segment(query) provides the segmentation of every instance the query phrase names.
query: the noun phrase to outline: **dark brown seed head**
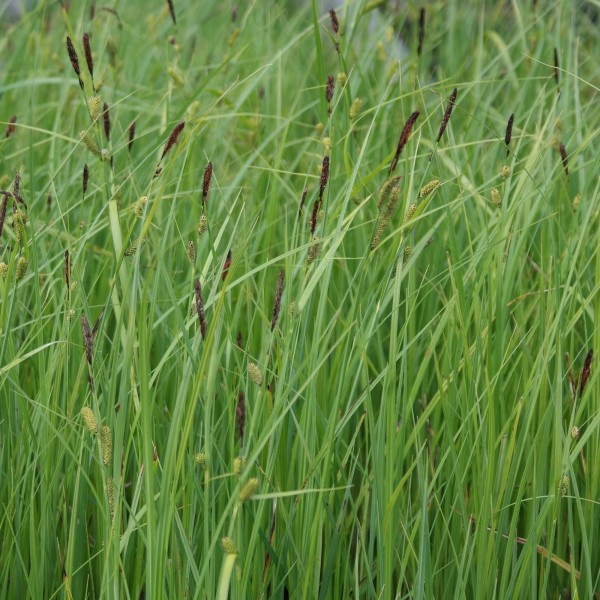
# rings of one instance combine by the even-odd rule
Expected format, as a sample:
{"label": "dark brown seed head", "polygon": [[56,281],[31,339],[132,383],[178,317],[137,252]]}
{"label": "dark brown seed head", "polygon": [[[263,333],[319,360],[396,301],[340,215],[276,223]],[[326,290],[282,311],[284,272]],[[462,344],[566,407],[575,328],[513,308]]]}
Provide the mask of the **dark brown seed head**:
{"label": "dark brown seed head", "polygon": [[332,30],[336,35],[339,31],[339,23],[337,15],[335,10],[333,8],[329,10],[329,14],[331,23]]}
{"label": "dark brown seed head", "polygon": [[104,309],[103,309],[97,319],[93,327],[92,332],[92,336],[94,340],[98,331],[104,315]]}
{"label": "dark brown seed head", "polygon": [[70,263],[69,250],[67,249],[64,254],[64,277],[67,290],[70,290]]}
{"label": "dark brown seed head", "polygon": [[276,327],[280,312],[282,295],[283,294],[284,274],[283,270],[279,272],[278,280],[275,297],[271,326],[271,331],[274,331],[275,327]]}
{"label": "dark brown seed head", "polygon": [[107,141],[110,140],[110,134],[111,128],[109,108],[107,104],[108,103],[104,103],[103,108],[103,120],[104,130]]}
{"label": "dark brown seed head", "polygon": [[330,161],[329,156],[325,155],[323,159],[322,164],[320,179],[319,194],[319,203],[321,203],[323,194],[328,182],[330,171]]}
{"label": "dark brown seed head", "polygon": [[17,171],[15,174],[13,185],[13,190],[12,195],[14,200],[18,203],[20,203],[27,207],[26,203],[20,193],[20,173]]}
{"label": "dark brown seed head", "polygon": [[593,357],[593,351],[591,348],[585,358],[584,364],[581,375],[580,386],[580,397],[582,396],[590,375],[591,369],[591,365]]}
{"label": "dark brown seed head", "polygon": [[512,135],[512,131],[514,119],[514,113],[512,113],[509,118],[507,124],[505,135],[505,143],[507,147],[507,156],[509,153],[509,146],[511,141]]}
{"label": "dark brown seed head", "polygon": [[556,47],[554,49],[554,76],[557,86],[559,83],[559,64],[558,51]]}
{"label": "dark brown seed head", "polygon": [[174,24],[176,24],[176,19],[174,6],[172,0],[167,0],[169,8],[169,11]]}
{"label": "dark brown seed head", "polygon": [[82,179],[82,186],[83,196],[84,198],[87,191],[89,178],[89,169],[87,163],[84,166],[83,170]]}
{"label": "dark brown seed head", "polygon": [[170,135],[168,139],[162,154],[161,157],[161,162],[171,149],[176,142],[183,129],[185,126],[185,121],[182,121],[175,126]]}
{"label": "dark brown seed head", "polygon": [[396,167],[398,162],[399,157],[403,149],[407,143],[411,133],[413,127],[419,115],[419,111],[414,111],[411,115],[406,122],[400,136],[399,141],[395,155],[390,166],[389,174],[391,174]]}
{"label": "dark brown seed head", "polygon": [[206,167],[204,173],[203,179],[202,202],[203,206],[205,204],[209,193],[212,178],[213,170],[212,162],[209,162]]}
{"label": "dark brown seed head", "polygon": [[418,49],[417,53],[419,57],[422,55],[423,46],[425,35],[426,10],[423,6],[420,10],[419,22],[418,43]]}
{"label": "dark brown seed head", "polygon": [[85,348],[85,352],[87,361],[90,366],[92,365],[93,339],[93,335],[86,317],[83,313],[81,319],[83,338]]}
{"label": "dark brown seed head", "polygon": [[234,5],[232,9],[231,16],[232,22],[236,22],[238,17],[238,7],[237,5],[238,4]]}
{"label": "dark brown seed head", "polygon": [[66,41],[68,54],[72,67],[76,74],[78,78],[79,83],[82,90],[84,89],[83,81],[81,77],[81,74],[78,57],[74,47],[72,41],[68,35]]}
{"label": "dark brown seed head", "polygon": [[135,139],[135,134],[136,124],[135,120],[130,124],[129,129],[128,150],[129,154],[131,152],[132,146]]}
{"label": "dark brown seed head", "polygon": [[16,127],[17,115],[13,115],[10,120],[6,130],[5,137],[5,138],[9,138],[16,130]]}
{"label": "dark brown seed head", "polygon": [[329,75],[327,79],[326,90],[326,99],[328,103],[328,111],[331,115],[331,102],[334,96],[335,80],[333,76]]}
{"label": "dark brown seed head", "polygon": [[310,231],[313,236],[315,232],[318,219],[318,213],[320,208],[320,204],[319,199],[316,199],[313,206],[309,223]]}
{"label": "dark brown seed head", "polygon": [[447,126],[453,110],[455,101],[457,96],[457,88],[454,88],[450,96],[448,105],[445,110],[436,141],[439,143],[444,132]]}
{"label": "dark brown seed head", "polygon": [[239,391],[236,409],[237,432],[240,442],[243,445],[245,430],[246,413],[245,412],[245,395],[243,391]]}
{"label": "dark brown seed head", "polygon": [[6,216],[8,200],[9,196],[11,195],[10,192],[2,192],[3,197],[2,202],[0,206],[0,236],[1,236],[3,229]]}
{"label": "dark brown seed head", "polygon": [[199,318],[201,335],[202,335],[202,339],[205,339],[207,330],[207,326],[204,309],[204,305],[203,301],[200,281],[196,278],[194,285],[195,289],[196,309]]}
{"label": "dark brown seed head", "polygon": [[570,174],[569,173],[568,166],[568,157],[565,145],[561,142],[559,146],[559,151],[561,156],[562,162],[566,175]]}
{"label": "dark brown seed head", "polygon": [[93,60],[88,33],[83,33],[83,44],[84,52],[89,73],[93,80],[93,75],[94,67]]}
{"label": "dark brown seed head", "polygon": [[299,207],[298,216],[302,215],[303,208],[307,195],[308,191],[308,187],[306,185],[303,190]]}
{"label": "dark brown seed head", "polygon": [[236,343],[239,348],[242,349],[243,349],[243,339],[241,331],[238,331],[236,339]]}
{"label": "dark brown seed head", "polygon": [[232,262],[232,254],[230,249],[227,254],[226,259],[224,263],[221,277],[223,282],[226,279]]}

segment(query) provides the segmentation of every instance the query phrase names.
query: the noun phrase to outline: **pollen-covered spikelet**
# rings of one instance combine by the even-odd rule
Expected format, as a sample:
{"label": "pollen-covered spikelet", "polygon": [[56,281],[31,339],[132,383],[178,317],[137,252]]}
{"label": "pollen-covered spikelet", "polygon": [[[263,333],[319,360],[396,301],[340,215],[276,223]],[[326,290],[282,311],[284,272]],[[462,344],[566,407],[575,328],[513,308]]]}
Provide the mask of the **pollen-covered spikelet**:
{"label": "pollen-covered spikelet", "polygon": [[198,235],[200,235],[200,236],[207,231],[208,227],[208,220],[206,215],[202,214],[200,217],[197,228]]}
{"label": "pollen-covered spikelet", "polygon": [[257,478],[251,478],[245,483],[240,492],[239,499],[241,503],[251,498],[255,495],[259,488],[259,482]]}
{"label": "pollen-covered spikelet", "polygon": [[92,434],[97,434],[98,428],[96,417],[92,409],[88,406],[83,406],[80,412],[83,422],[85,426]]}
{"label": "pollen-covered spikelet", "polygon": [[429,195],[435,191],[439,187],[441,183],[440,179],[435,178],[426,184],[422,187],[419,193],[419,198],[423,198]]}
{"label": "pollen-covered spikelet", "polygon": [[577,439],[579,437],[580,433],[580,428],[577,426],[573,426],[570,433],[571,433],[571,436],[573,439]]}
{"label": "pollen-covered spikelet", "polygon": [[322,141],[324,155],[328,155],[330,151],[331,147],[331,138],[329,137],[324,137]]}
{"label": "pollen-covered spikelet", "polygon": [[186,254],[188,259],[192,266],[195,266],[196,262],[196,246],[194,242],[195,241],[189,240],[186,246]]}
{"label": "pollen-covered spikelet", "polygon": [[194,455],[194,461],[203,469],[207,468],[206,467],[206,457],[204,452],[199,452]]}
{"label": "pollen-covered spikelet", "polygon": [[417,205],[413,203],[414,204],[410,204],[406,211],[404,219],[405,224],[411,221],[415,214],[416,213]]}
{"label": "pollen-covered spikelet", "polygon": [[313,263],[319,256],[322,250],[322,243],[320,240],[316,240],[309,248],[308,250],[306,264],[309,265]]}
{"label": "pollen-covered spikelet", "polygon": [[229,537],[223,537],[221,541],[221,545],[225,553],[229,555],[237,555],[238,551],[237,547],[234,541]]}
{"label": "pollen-covered spikelet", "polygon": [[349,112],[349,116],[350,120],[356,120],[360,115],[362,108],[363,104],[363,100],[357,97],[352,104]]}
{"label": "pollen-covered spikelet", "polygon": [[387,187],[389,182],[397,182],[399,178],[392,178],[388,183],[384,184],[379,200],[379,207],[380,215],[371,244],[371,250],[374,250],[379,244],[386,228],[390,221],[399,198],[400,190],[398,186],[394,185],[388,192]]}
{"label": "pollen-covered spikelet", "polygon": [[130,242],[124,253],[125,256],[131,256],[135,254],[138,250],[141,245],[142,241],[140,238],[136,238]]}
{"label": "pollen-covered spikelet", "polygon": [[8,266],[4,261],[0,262],[0,275],[4,280],[7,276],[8,270]]}
{"label": "pollen-covered spikelet", "polygon": [[70,323],[74,321],[76,316],[76,312],[74,309],[70,309],[66,314],[66,319],[68,323]]}
{"label": "pollen-covered spikelet", "polygon": [[322,122],[318,122],[315,126],[315,129],[318,136],[322,135],[322,134],[324,130],[324,125]]}
{"label": "pollen-covered spikelet", "polygon": [[260,367],[254,363],[250,362],[247,366],[248,374],[251,381],[255,384],[259,386],[263,383],[263,375]]}
{"label": "pollen-covered spikelet", "polygon": [[505,181],[507,180],[511,173],[511,168],[506,165],[505,164],[502,168],[501,172],[502,180]]}
{"label": "pollen-covered spikelet", "polygon": [[561,479],[560,486],[560,492],[562,496],[564,496],[568,493],[570,481],[569,477],[567,475],[563,475]]}
{"label": "pollen-covered spikelet", "polygon": [[114,481],[110,478],[106,480],[106,486],[107,496],[111,518],[115,517],[114,516]]}
{"label": "pollen-covered spikelet", "polygon": [[492,202],[496,207],[500,207],[502,203],[502,199],[500,194],[498,190],[494,188],[491,193],[491,198]]}
{"label": "pollen-covered spikelet", "polygon": [[339,87],[343,87],[347,82],[348,78],[348,75],[344,72],[339,72],[337,75],[337,83]]}
{"label": "pollen-covered spikelet", "polygon": [[576,212],[580,204],[582,197],[582,193],[580,192],[578,193],[577,193],[573,200],[572,204],[574,212],[575,210]]}
{"label": "pollen-covered spikelet", "polygon": [[148,201],[148,197],[146,196],[141,196],[136,202],[134,206],[134,213],[136,217],[141,218],[143,215]]}
{"label": "pollen-covered spikelet", "polygon": [[80,138],[81,140],[89,151],[96,156],[102,158],[102,154],[100,149],[96,141],[89,133],[85,131],[80,131]]}
{"label": "pollen-covered spikelet", "polygon": [[101,96],[90,96],[87,101],[89,113],[93,121],[96,121],[101,115],[103,111],[103,102]]}
{"label": "pollen-covered spikelet", "polygon": [[13,226],[17,245],[21,246],[23,242],[25,230],[25,225],[27,222],[27,214],[21,209],[17,209],[13,215]]}
{"label": "pollen-covered spikelet", "polygon": [[16,270],[15,275],[17,281],[21,280],[25,275],[28,267],[28,263],[27,259],[23,256],[18,258],[16,265]]}
{"label": "pollen-covered spikelet", "polygon": [[112,458],[112,439],[111,430],[108,425],[103,425],[100,432],[100,436],[102,456],[102,461],[105,466],[109,465]]}
{"label": "pollen-covered spikelet", "polygon": [[184,79],[182,75],[179,70],[172,66],[169,66],[167,70],[168,75],[175,85],[180,87],[184,86]]}
{"label": "pollen-covered spikelet", "polygon": [[242,456],[238,456],[233,459],[232,468],[233,472],[235,475],[239,475],[245,467],[246,465],[246,458]]}

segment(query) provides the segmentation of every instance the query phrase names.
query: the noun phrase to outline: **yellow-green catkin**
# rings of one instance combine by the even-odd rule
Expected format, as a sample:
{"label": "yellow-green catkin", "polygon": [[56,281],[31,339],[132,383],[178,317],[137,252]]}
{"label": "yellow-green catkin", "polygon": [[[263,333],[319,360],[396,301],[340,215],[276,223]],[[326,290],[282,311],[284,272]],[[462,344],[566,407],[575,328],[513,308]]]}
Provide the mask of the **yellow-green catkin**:
{"label": "yellow-green catkin", "polygon": [[297,304],[295,300],[292,300],[289,305],[288,308],[288,313],[291,318],[297,314]]}
{"label": "yellow-green catkin", "polygon": [[331,146],[331,139],[330,137],[326,137],[322,139],[323,148],[323,152],[325,156],[328,156],[330,152]]}
{"label": "yellow-green catkin", "polygon": [[339,87],[343,87],[347,82],[348,78],[347,74],[344,72],[339,72],[337,75],[337,83]]}
{"label": "yellow-green catkin", "polygon": [[102,158],[102,154],[100,149],[96,141],[89,133],[85,131],[80,131],[80,138],[88,150],[97,157]]}
{"label": "yellow-green catkin", "polygon": [[238,551],[237,547],[234,541],[229,537],[224,537],[221,541],[221,545],[225,553],[231,555],[237,555]]}
{"label": "yellow-green catkin", "polygon": [[371,244],[371,250],[374,250],[379,244],[386,228],[390,221],[399,198],[400,191],[399,187],[394,186],[388,194],[386,194],[380,207],[380,218],[375,231]]}
{"label": "yellow-green catkin", "polygon": [[112,519],[114,516],[114,481],[110,478],[106,480],[106,484],[107,498],[108,500],[110,513]]}
{"label": "yellow-green catkin", "polygon": [[322,134],[324,130],[324,124],[321,122],[320,122],[315,125],[315,129],[318,136],[322,135]]}
{"label": "yellow-green catkin", "polygon": [[562,496],[565,496],[568,492],[570,483],[570,479],[567,475],[563,475],[561,479],[560,486],[560,492]]}
{"label": "yellow-green catkin", "polygon": [[572,202],[573,210],[576,212],[579,207],[582,197],[582,193],[580,192],[578,193],[577,193]]}
{"label": "yellow-green catkin", "polygon": [[[76,311],[73,309],[69,309],[71,310],[67,311],[66,318],[68,323],[72,323],[76,316]],[[74,283],[73,281],[72,284]]]}
{"label": "yellow-green catkin", "polygon": [[112,439],[111,430],[108,425],[103,425],[100,432],[100,436],[102,456],[103,465],[107,466],[110,464],[112,457]]}
{"label": "yellow-green catkin", "polygon": [[571,437],[574,439],[578,439],[580,434],[580,428],[577,426],[573,426],[571,430]]}
{"label": "yellow-green catkin", "polygon": [[502,201],[501,196],[499,192],[496,188],[493,188],[491,194],[491,198],[492,202],[496,207],[500,207],[502,203]]}
{"label": "yellow-green catkin", "polygon": [[411,246],[407,246],[404,248],[403,255],[403,263],[407,263],[411,257],[413,251]]}
{"label": "yellow-green catkin", "polygon": [[240,30],[239,28],[235,28],[232,32],[228,39],[228,46],[233,46],[237,40],[240,34]]}
{"label": "yellow-green catkin", "polygon": [[509,166],[505,165],[502,168],[501,172],[502,180],[505,181],[506,181],[511,174],[511,170]]}
{"label": "yellow-green catkin", "polygon": [[350,120],[356,120],[360,116],[363,104],[363,100],[357,97],[353,102],[350,109],[349,114]]}
{"label": "yellow-green catkin", "polygon": [[423,198],[429,195],[435,191],[439,187],[441,183],[440,179],[435,178],[426,184],[422,187],[419,193],[419,198]]}
{"label": "yellow-green catkin", "polygon": [[148,201],[148,197],[146,196],[141,196],[136,202],[134,206],[134,213],[136,217],[141,218],[143,215]]}
{"label": "yellow-green catkin", "polygon": [[25,275],[27,271],[28,267],[28,263],[27,259],[23,256],[18,258],[16,265],[16,270],[15,275],[17,281],[21,280]]}
{"label": "yellow-green catkin", "polygon": [[400,177],[394,177],[387,180],[383,185],[379,193],[378,197],[377,208],[381,212],[384,206],[388,203],[391,192],[400,180]]}
{"label": "yellow-green catkin", "polygon": [[251,478],[245,483],[240,492],[239,501],[243,502],[250,499],[255,495],[259,488],[259,482],[257,478]]}
{"label": "yellow-green catkin", "polygon": [[244,468],[246,464],[246,458],[242,456],[239,456],[234,458],[232,466],[233,473],[236,475],[240,474]]}
{"label": "yellow-green catkin", "polygon": [[180,87],[184,86],[184,79],[182,75],[179,70],[172,66],[168,66],[167,73],[169,77],[173,82],[176,86]]}
{"label": "yellow-green catkin", "polygon": [[197,228],[198,235],[200,235],[200,236],[207,231],[208,227],[208,220],[206,215],[202,214],[199,220]]}
{"label": "yellow-green catkin", "polygon": [[207,468],[206,467],[206,457],[204,452],[199,452],[194,455],[194,459],[197,464],[203,469]]}
{"label": "yellow-green catkin", "polygon": [[313,263],[319,256],[322,250],[322,242],[317,240],[309,247],[307,255],[307,259],[306,263],[309,265]]}
{"label": "yellow-green catkin", "polygon": [[405,214],[404,223],[407,223],[411,221],[415,214],[417,207],[417,205],[413,203],[408,207]]}
{"label": "yellow-green catkin", "polygon": [[18,245],[21,246],[23,242],[25,230],[25,225],[27,222],[27,214],[23,210],[19,208],[14,212],[13,217],[13,224],[15,236]]}
{"label": "yellow-green catkin", "polygon": [[382,62],[385,62],[387,59],[387,54],[384,43],[382,41],[378,41],[376,45],[376,47],[377,59]]}
{"label": "yellow-green catkin", "polygon": [[251,381],[258,386],[262,385],[263,379],[263,375],[261,369],[254,363],[250,362],[247,366],[248,374]]}
{"label": "yellow-green catkin", "polygon": [[0,275],[4,280],[7,276],[8,272],[8,266],[4,261],[0,262]]}
{"label": "yellow-green catkin", "polygon": [[194,242],[195,241],[190,240],[187,244],[186,249],[186,254],[188,259],[192,266],[195,266],[196,262],[196,246]]}
{"label": "yellow-green catkin", "polygon": [[80,412],[84,425],[92,434],[96,434],[98,430],[97,422],[96,417],[92,409],[88,406],[83,406]]}
{"label": "yellow-green catkin", "polygon": [[87,102],[90,115],[93,121],[96,121],[101,115],[103,111],[103,99],[99,96],[91,96]]}
{"label": "yellow-green catkin", "polygon": [[193,119],[200,111],[201,107],[201,103],[197,100],[196,100],[191,103],[186,111],[186,120],[189,121]]}
{"label": "yellow-green catkin", "polygon": [[135,254],[138,250],[141,244],[141,240],[138,238],[136,239],[131,241],[126,249],[124,253],[125,256],[131,256]]}

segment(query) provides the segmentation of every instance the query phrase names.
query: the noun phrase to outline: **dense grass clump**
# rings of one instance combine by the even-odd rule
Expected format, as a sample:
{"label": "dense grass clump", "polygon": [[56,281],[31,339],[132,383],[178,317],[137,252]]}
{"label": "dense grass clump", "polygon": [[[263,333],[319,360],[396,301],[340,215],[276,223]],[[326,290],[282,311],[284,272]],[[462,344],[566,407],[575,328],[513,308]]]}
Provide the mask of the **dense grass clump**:
{"label": "dense grass clump", "polygon": [[600,430],[600,389],[594,355],[600,346],[600,226],[597,3],[586,0],[539,2],[373,2],[350,0],[332,14],[316,5],[294,10],[285,2],[129,1],[103,6],[94,2],[41,2],[0,36],[0,331],[0,597],[13,598],[442,598],[593,597],[600,588]]}

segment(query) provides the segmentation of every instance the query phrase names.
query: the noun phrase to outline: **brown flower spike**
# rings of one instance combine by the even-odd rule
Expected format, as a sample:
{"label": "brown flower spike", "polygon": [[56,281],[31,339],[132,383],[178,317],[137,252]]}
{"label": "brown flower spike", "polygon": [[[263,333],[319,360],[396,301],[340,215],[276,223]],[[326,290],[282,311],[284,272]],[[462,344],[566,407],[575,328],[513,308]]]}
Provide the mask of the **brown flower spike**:
{"label": "brown flower spike", "polygon": [[423,6],[420,10],[419,23],[418,42],[418,46],[417,53],[419,57],[422,55],[423,46],[425,35],[426,10]]}
{"label": "brown flower spike", "polygon": [[443,117],[438,134],[436,142],[439,143],[447,126],[453,110],[455,101],[457,96],[457,88],[454,88],[450,96],[448,104],[444,113]]}
{"label": "brown flower spike", "polygon": [[89,169],[87,163],[84,166],[82,176],[82,190],[83,196],[85,199],[85,195],[87,191],[89,178]]}
{"label": "brown flower spike", "polygon": [[84,85],[81,76],[81,72],[78,57],[74,47],[72,41],[68,35],[66,41],[67,48],[68,54],[72,67],[76,74],[78,78],[79,84],[82,90],[84,89]]}
{"label": "brown flower spike", "polygon": [[329,14],[331,23],[332,30],[336,35],[339,31],[339,23],[337,15],[335,10],[333,8],[329,10]]}
{"label": "brown flower spike", "polygon": [[91,50],[89,37],[88,33],[83,33],[83,42],[84,52],[89,73],[93,81],[94,68],[93,59]]}
{"label": "brown flower spike", "polygon": [[505,141],[507,153],[507,157],[509,153],[509,148],[512,136],[512,131],[514,119],[514,113],[512,113],[509,118],[507,124],[505,135]]}
{"label": "brown flower spike", "polygon": [[128,152],[131,153],[131,151],[135,138],[136,123],[135,120],[130,124],[129,129],[128,148]]}
{"label": "brown flower spike", "polygon": [[205,204],[209,193],[211,184],[213,169],[212,162],[209,162],[206,167],[204,173],[203,179],[202,202],[203,206]]}
{"label": "brown flower spike", "polygon": [[240,440],[240,444],[243,445],[245,430],[245,422],[246,418],[245,405],[245,395],[243,391],[239,391],[236,409],[237,432]]}
{"label": "brown flower spike", "polygon": [[282,295],[283,294],[284,274],[283,270],[279,272],[279,273],[277,286],[272,317],[271,327],[271,331],[274,331],[278,321],[280,312]]}
{"label": "brown flower spike", "polygon": [[16,131],[16,127],[17,115],[13,115],[9,121],[9,122],[6,129],[5,138],[9,138]]}
{"label": "brown flower spike", "polygon": [[182,121],[175,126],[170,135],[168,139],[160,159],[162,161],[166,156],[172,148],[177,141],[182,131],[185,126],[185,121]]}
{"label": "brown flower spike", "polygon": [[334,96],[335,80],[333,76],[329,75],[327,79],[326,90],[326,99],[328,103],[328,114],[331,114],[331,102]]}
{"label": "brown flower spike", "polygon": [[566,149],[564,143],[560,143],[559,147],[559,151],[561,156],[562,162],[566,175],[570,174],[569,173],[568,166],[568,157]]}
{"label": "brown flower spike", "polygon": [[103,122],[104,130],[107,141],[110,141],[110,136],[111,128],[109,108],[106,102],[103,105]]}
{"label": "brown flower spike", "polygon": [[406,122],[402,131],[397,148],[395,155],[390,166],[389,174],[393,172],[397,165],[399,157],[403,149],[407,143],[411,133],[413,127],[419,115],[419,111],[414,111],[411,115]]}
{"label": "brown flower spike", "polygon": [[207,325],[206,321],[200,281],[196,278],[194,285],[195,289],[196,309],[199,319],[200,324],[200,328],[202,339],[205,339],[207,331]]}
{"label": "brown flower spike", "polygon": [[83,313],[81,316],[82,331],[85,349],[86,358],[89,365],[92,365],[93,339],[93,335],[86,317]]}
{"label": "brown flower spike", "polygon": [[67,290],[70,290],[70,258],[69,251],[70,250],[66,249],[64,255],[64,277]]}
{"label": "brown flower spike", "polygon": [[174,24],[176,24],[176,19],[174,6],[172,0],[167,0],[169,8],[169,11]]}
{"label": "brown flower spike", "polygon": [[580,388],[580,397],[582,396],[591,372],[591,365],[593,357],[593,351],[591,348],[585,358],[584,364],[581,375]]}

